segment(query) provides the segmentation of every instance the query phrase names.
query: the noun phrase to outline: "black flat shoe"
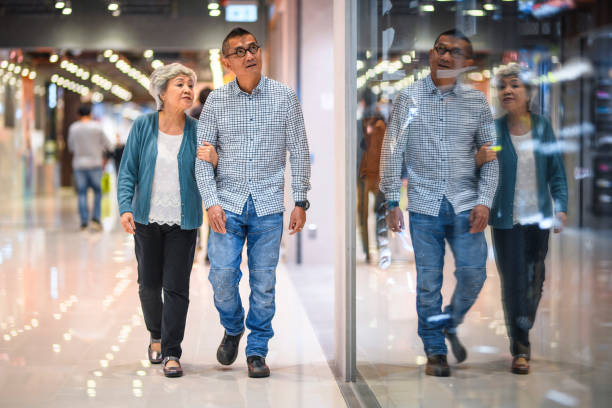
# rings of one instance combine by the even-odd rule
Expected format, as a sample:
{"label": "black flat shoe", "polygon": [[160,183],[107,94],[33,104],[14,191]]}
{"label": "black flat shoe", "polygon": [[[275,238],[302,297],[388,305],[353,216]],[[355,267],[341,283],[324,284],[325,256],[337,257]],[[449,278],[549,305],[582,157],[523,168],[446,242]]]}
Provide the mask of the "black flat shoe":
{"label": "black flat shoe", "polygon": [[162,353],[157,351],[152,350],[151,345],[151,344],[156,343],[161,343],[161,340],[155,340],[151,339],[151,341],[148,347],[148,358],[151,364],[160,364],[163,360]]}
{"label": "black flat shoe", "polygon": [[222,340],[218,348],[217,353],[217,361],[223,365],[230,365],[236,360],[237,356],[239,343],[242,336],[244,332],[244,330],[239,334],[234,336],[228,335],[226,331]]}
{"label": "black flat shoe", "polygon": [[270,371],[269,367],[265,364],[265,358],[258,356],[247,356],[248,372],[248,376],[252,378],[262,378],[270,376]]}
{"label": "black flat shoe", "polygon": [[450,333],[444,328],[444,333],[450,344],[451,345],[451,349],[458,363],[464,362],[467,357],[467,352],[464,346],[460,342],[456,333]]}
{"label": "black flat shoe", "polygon": [[426,374],[431,376],[446,377],[450,376],[450,369],[448,365],[446,355],[432,355],[428,356],[425,371]]}
{"label": "black flat shoe", "polygon": [[[163,372],[166,377],[170,378],[181,377],[183,374],[183,370],[181,366],[178,357],[169,356],[164,358],[163,363]],[[175,361],[180,365],[177,367],[168,367],[165,365],[169,362],[167,361]]]}

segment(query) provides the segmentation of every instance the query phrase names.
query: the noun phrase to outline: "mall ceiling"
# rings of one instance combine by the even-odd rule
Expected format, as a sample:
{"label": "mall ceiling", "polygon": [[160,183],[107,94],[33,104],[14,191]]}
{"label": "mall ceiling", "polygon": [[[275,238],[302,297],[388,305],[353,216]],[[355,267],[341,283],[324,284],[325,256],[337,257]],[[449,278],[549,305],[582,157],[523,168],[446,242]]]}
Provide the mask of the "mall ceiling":
{"label": "mall ceiling", "polygon": [[[130,91],[134,102],[146,102],[151,99],[145,87],[129,72],[121,71],[117,65],[117,61],[123,61],[132,68],[147,76],[152,72],[156,60],[166,63],[179,61],[195,69],[199,81],[212,82],[209,50],[220,48],[223,36],[238,24],[254,33],[260,42],[265,43],[265,1],[258,0],[258,18],[256,22],[240,23],[225,21],[225,11],[223,5],[231,3],[221,1],[220,15],[216,17],[210,15],[206,0],[78,0],[64,1],[64,8],[55,8],[56,0],[0,0],[0,60],[21,60],[24,67],[35,68],[41,80],[56,75],[84,85],[100,89],[91,83],[94,73]],[[85,79],[68,70],[68,62],[89,73],[89,77]],[[116,96],[106,92],[104,96],[107,101],[115,100]],[[118,3],[118,10],[109,10],[109,3]],[[67,16],[62,10],[68,6],[72,9]],[[119,59],[110,58],[110,51]]]}

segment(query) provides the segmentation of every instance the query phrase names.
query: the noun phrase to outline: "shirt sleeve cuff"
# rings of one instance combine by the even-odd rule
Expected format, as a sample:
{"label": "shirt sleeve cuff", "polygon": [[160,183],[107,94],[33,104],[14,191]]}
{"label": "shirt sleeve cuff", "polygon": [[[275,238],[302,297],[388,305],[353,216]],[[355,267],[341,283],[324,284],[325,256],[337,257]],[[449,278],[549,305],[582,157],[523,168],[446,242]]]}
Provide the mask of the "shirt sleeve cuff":
{"label": "shirt sleeve cuff", "polygon": [[213,197],[202,200],[207,211],[210,207],[217,205],[220,205],[220,203],[217,197]]}
{"label": "shirt sleeve cuff", "polygon": [[485,206],[490,209],[492,208],[493,197],[479,197],[477,204],[477,205],[481,205]]}
{"label": "shirt sleeve cuff", "polygon": [[387,201],[392,201],[399,202],[401,197],[401,192],[399,191],[396,192],[386,192],[384,193],[386,202]]}
{"label": "shirt sleeve cuff", "polygon": [[293,197],[295,202],[302,201],[306,201],[307,199],[307,192],[305,191],[296,191],[298,192],[293,192]]}

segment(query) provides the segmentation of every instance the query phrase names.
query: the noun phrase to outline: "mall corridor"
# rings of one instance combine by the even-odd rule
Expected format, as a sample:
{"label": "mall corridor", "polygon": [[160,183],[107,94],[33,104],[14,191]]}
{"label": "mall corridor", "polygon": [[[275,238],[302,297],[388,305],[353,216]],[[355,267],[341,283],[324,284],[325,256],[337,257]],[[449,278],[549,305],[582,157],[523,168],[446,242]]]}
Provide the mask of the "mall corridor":
{"label": "mall corridor", "polygon": [[[167,407],[344,407],[345,403],[285,266],[280,267],[277,274],[277,314],[274,322],[275,336],[270,345],[270,353],[267,360],[273,372],[271,378],[258,381],[247,378],[243,341],[236,363],[228,368],[216,362],[216,349],[223,333],[212,299],[212,290],[207,278],[208,270],[200,250],[192,271],[189,314],[183,347],[184,379],[164,378],[159,365],[150,365],[146,353],[148,339],[138,298],[134,241],[114,225],[112,230],[101,232],[80,231],[75,219],[76,199],[72,193],[22,202],[3,202],[0,208],[0,223],[2,230],[0,241],[0,334],[0,393],[4,407]],[[242,301],[248,304],[248,282],[245,278],[241,284]]]}

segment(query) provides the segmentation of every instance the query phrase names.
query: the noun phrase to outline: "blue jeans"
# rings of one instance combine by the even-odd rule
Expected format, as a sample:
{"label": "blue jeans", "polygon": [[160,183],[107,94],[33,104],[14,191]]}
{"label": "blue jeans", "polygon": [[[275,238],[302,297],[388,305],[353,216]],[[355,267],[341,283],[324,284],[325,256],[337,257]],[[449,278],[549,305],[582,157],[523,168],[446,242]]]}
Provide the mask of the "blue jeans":
{"label": "blue jeans", "polygon": [[87,191],[90,187],[93,189],[94,193],[93,220],[100,221],[101,215],[101,188],[102,168],[93,168],[91,169],[75,169],[74,174],[78,198],[78,208],[81,221],[81,225],[87,225],[89,221],[89,212],[87,202]]}
{"label": "blue jeans", "polygon": [[278,262],[283,226],[283,214],[279,213],[261,217],[257,216],[252,198],[249,196],[241,215],[226,211],[226,235],[211,231],[208,247],[208,253],[211,265],[209,277],[214,293],[214,303],[220,315],[220,320],[228,335],[239,335],[244,329],[244,311],[239,292],[239,284],[242,274],[240,269],[243,247],[246,239],[250,286],[249,311],[246,320],[246,326],[250,331],[247,341],[246,356],[258,355],[265,358],[268,352],[268,341],[274,334],[271,323],[275,310],[275,273]]}
{"label": "blue jeans", "polygon": [[[417,273],[417,299],[418,333],[424,344],[426,355],[447,354],[447,349],[443,332],[445,328],[450,332],[456,331],[456,327],[462,322],[465,315],[477,298],[486,278],[487,244],[483,233],[469,234],[469,210],[456,215],[449,201],[444,197],[438,216],[431,216],[410,212],[409,226],[414,250]],[[453,252],[456,267],[455,274],[457,282],[451,301],[441,313],[442,297],[441,292],[446,238]]]}

